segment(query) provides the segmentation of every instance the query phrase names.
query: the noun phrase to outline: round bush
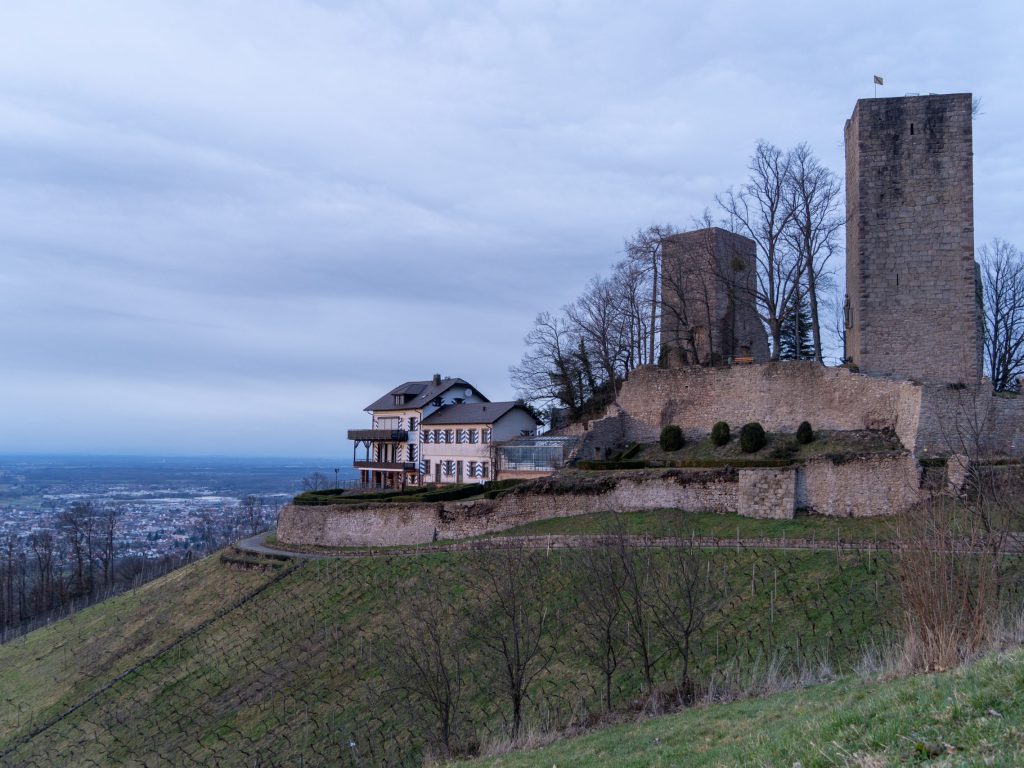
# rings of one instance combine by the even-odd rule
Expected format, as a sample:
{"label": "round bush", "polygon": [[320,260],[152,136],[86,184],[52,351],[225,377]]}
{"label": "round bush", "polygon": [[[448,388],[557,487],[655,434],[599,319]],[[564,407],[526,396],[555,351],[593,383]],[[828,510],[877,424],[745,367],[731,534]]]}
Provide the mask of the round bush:
{"label": "round bush", "polygon": [[807,444],[813,441],[815,437],[813,430],[809,422],[804,421],[799,424],[796,433],[796,438],[798,443],[803,444]]}
{"label": "round bush", "polygon": [[666,451],[675,451],[680,449],[684,446],[685,440],[681,428],[676,425],[667,425],[662,430],[660,434],[659,443],[661,448]]}
{"label": "round bush", "polygon": [[726,445],[730,439],[730,429],[729,424],[723,421],[719,421],[714,424],[711,433],[711,439],[713,444],[720,447]]}
{"label": "round bush", "polygon": [[767,443],[767,436],[762,426],[759,422],[752,422],[744,425],[741,430],[740,437],[740,442],[741,450],[746,453],[752,453],[757,451],[764,447]]}

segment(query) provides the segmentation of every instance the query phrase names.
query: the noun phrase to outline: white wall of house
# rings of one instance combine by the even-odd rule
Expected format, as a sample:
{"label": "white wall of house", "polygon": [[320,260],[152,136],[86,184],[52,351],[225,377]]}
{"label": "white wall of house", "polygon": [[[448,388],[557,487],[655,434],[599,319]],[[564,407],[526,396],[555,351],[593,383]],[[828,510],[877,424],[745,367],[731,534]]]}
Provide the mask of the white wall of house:
{"label": "white wall of house", "polygon": [[[423,482],[455,483],[462,482],[486,482],[494,477],[493,443],[521,436],[523,431],[534,432],[538,426],[529,414],[517,408],[508,412],[496,422],[489,424],[477,424],[425,425],[421,438],[420,453]],[[434,436],[425,435],[426,430],[432,432]],[[443,469],[438,474],[438,465]]]}
{"label": "white wall of house", "polygon": [[[399,461],[419,461],[421,457],[421,437],[420,422],[444,405],[453,405],[458,400],[468,403],[487,403],[473,388],[464,386],[454,386],[441,395],[441,405],[435,405],[431,402],[419,409],[376,411],[371,413],[371,429],[402,429],[408,432],[407,444]],[[390,453],[390,449],[385,449],[382,444],[378,444],[370,459],[377,461],[390,461],[391,457],[384,458],[379,454],[383,449]],[[411,459],[408,446],[413,447]]]}

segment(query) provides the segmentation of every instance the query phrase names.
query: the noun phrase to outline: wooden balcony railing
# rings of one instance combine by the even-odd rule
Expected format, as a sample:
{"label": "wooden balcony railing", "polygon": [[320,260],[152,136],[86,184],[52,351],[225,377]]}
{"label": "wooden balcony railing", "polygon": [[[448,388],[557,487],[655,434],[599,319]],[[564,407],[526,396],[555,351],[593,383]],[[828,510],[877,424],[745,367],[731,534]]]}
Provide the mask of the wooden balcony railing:
{"label": "wooden balcony railing", "polygon": [[417,466],[415,462],[383,462],[370,460],[368,461],[354,461],[354,468],[384,471],[417,471]]}
{"label": "wooden balcony railing", "polygon": [[348,439],[359,442],[406,442],[408,439],[408,432],[404,430],[374,429],[355,429],[353,430],[348,430]]}

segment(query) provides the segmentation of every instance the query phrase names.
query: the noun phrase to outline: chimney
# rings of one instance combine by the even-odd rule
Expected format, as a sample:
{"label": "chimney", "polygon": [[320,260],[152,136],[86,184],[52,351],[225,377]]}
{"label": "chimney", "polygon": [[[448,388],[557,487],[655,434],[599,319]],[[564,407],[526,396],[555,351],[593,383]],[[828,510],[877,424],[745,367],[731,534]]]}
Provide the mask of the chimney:
{"label": "chimney", "polygon": [[435,373],[433,376],[432,383],[436,386],[440,385],[441,381],[441,377],[439,373]]}

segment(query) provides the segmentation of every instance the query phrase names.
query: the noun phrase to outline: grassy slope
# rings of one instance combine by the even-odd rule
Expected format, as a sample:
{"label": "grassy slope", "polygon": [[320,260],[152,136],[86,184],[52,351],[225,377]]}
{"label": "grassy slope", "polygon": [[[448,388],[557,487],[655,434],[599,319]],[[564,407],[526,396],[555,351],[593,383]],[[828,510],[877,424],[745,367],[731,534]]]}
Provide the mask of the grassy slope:
{"label": "grassy slope", "polygon": [[543,749],[469,763],[506,768],[561,766],[717,766],[877,766],[925,762],[934,766],[971,765],[1016,766],[1024,763],[1024,650],[1010,655],[995,656],[955,672],[917,676],[888,682],[844,681],[736,703],[706,707],[640,723],[611,727],[579,738],[562,741]]}
{"label": "grassy slope", "polygon": [[28,729],[29,723],[41,721],[60,712],[83,697],[267,581],[271,577],[259,571],[245,571],[223,568],[215,557],[208,557],[134,590],[101,603],[0,647],[0,744]]}
{"label": "grassy slope", "polygon": [[[692,513],[669,509],[641,511],[619,515],[618,519],[627,533],[660,536],[677,535],[681,532],[729,539],[738,536],[742,538],[815,539],[819,541],[835,541],[837,537],[845,541],[885,541],[896,535],[893,521],[886,518],[836,518],[820,516],[802,516],[789,520],[747,518],[739,515],[710,512]],[[496,535],[600,534],[615,530],[616,518],[611,512],[549,519],[527,524],[501,532]]]}
{"label": "grassy slope", "polygon": [[[307,562],[245,605],[207,627],[172,652],[154,660],[7,758],[15,764],[118,764],[146,754],[148,763],[251,765],[258,752],[265,764],[334,764],[354,757],[346,750],[350,737],[368,765],[386,758],[396,764],[423,747],[424,715],[410,710],[407,695],[388,692],[381,657],[388,657],[387,617],[408,609],[415,584],[426,584],[458,597],[473,577],[463,555],[428,555],[390,560],[380,558]],[[710,621],[702,658],[756,658],[775,648],[828,654],[836,661],[852,661],[864,640],[878,637],[875,576],[865,558],[817,553],[731,553],[712,565],[732,587],[725,611]],[[572,595],[584,577],[573,553],[535,556],[537,577],[556,625],[551,634],[558,645],[549,673],[537,680],[532,718],[545,709],[548,728],[575,709],[592,707],[599,698],[600,684],[568,641],[579,613]],[[36,704],[70,698],[52,666],[62,655],[47,650],[54,640],[28,636],[40,666],[34,667],[33,652],[23,653],[16,673],[0,671],[0,684],[14,696],[31,695]],[[85,655],[77,626],[62,622],[47,630],[74,643],[70,660],[79,694],[111,677],[113,671],[89,679],[101,665],[86,659],[115,658],[120,648],[142,656],[107,618],[104,631]],[[467,703],[474,712],[465,737],[501,731],[501,711],[487,679],[495,665],[483,662],[479,648],[467,650]],[[133,609],[117,612],[121,621],[139,627],[164,612],[176,613],[179,588],[161,579]],[[191,572],[206,583],[197,586],[192,599],[226,601],[236,579],[247,576],[207,560]],[[615,697],[622,705],[639,691],[636,673],[623,669]],[[40,690],[26,694],[24,683],[35,680]]]}

